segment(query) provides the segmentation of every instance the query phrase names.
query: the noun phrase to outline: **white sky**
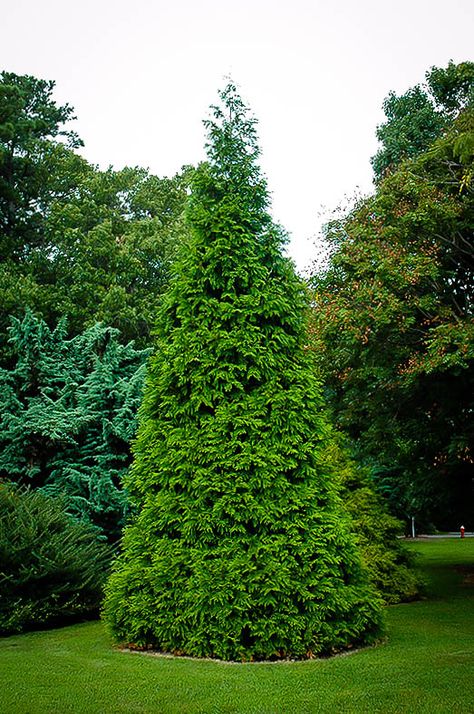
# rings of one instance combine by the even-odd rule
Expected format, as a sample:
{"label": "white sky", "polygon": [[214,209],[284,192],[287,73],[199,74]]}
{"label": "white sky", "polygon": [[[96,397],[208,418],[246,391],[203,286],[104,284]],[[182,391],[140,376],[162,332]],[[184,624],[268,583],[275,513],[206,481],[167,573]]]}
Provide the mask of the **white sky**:
{"label": "white sky", "polygon": [[0,69],[56,80],[56,101],[74,105],[78,119],[74,127],[85,142],[84,156],[101,166],[143,165],[159,175],[172,175],[183,165],[204,159],[204,130],[201,122],[228,74],[239,84],[242,95],[258,118],[263,168],[273,195],[273,214],[292,235],[289,252],[301,270],[311,263],[317,250],[313,242],[321,224],[320,206],[330,210],[357,188],[370,192],[372,175],[369,159],[376,151],[375,127],[383,118],[381,103],[390,89],[400,93],[424,79],[425,71],[433,65],[444,66],[450,61],[474,60],[474,2],[468,0],[264,0],[84,0],[1,0],[0,25]]}

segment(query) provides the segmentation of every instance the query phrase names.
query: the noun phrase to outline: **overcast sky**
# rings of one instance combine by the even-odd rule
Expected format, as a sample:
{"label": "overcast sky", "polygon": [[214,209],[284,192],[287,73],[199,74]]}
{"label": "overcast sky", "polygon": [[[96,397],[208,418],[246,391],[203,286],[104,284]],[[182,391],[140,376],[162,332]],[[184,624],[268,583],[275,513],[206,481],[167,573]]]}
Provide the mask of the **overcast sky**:
{"label": "overcast sky", "polygon": [[248,0],[84,0],[80,3],[67,0],[2,0],[0,27],[0,69],[56,80],[56,100],[74,105],[78,118],[75,128],[85,142],[84,157],[101,166],[143,165],[159,175],[172,175],[183,165],[204,159],[204,132],[202,121],[226,75],[231,75],[258,118],[263,167],[273,196],[273,214],[293,236],[288,251],[302,271],[315,257],[314,237],[321,224],[321,206],[329,211],[358,187],[365,193],[371,190],[370,156],[376,152],[375,127],[383,118],[381,103],[390,89],[400,93],[422,80],[428,67],[474,59],[474,1],[465,0]]}

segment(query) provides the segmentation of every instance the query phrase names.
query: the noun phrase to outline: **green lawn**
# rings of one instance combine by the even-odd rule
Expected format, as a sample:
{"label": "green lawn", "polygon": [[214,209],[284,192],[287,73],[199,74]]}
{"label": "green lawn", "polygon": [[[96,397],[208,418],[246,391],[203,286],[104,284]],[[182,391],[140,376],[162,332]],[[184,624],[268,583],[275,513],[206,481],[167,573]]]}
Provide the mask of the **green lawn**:
{"label": "green lawn", "polygon": [[474,713],[474,583],[463,584],[470,570],[474,573],[474,539],[446,540],[412,543],[420,555],[420,563],[428,578],[428,599],[420,602],[390,607],[387,611],[387,642],[377,647],[325,660],[270,664],[225,664],[217,662],[168,659],[114,651],[102,625],[96,621],[56,630],[0,639],[0,712],[39,714],[71,712],[103,713],[130,712],[222,713],[226,712],[285,713],[339,712],[430,713]]}

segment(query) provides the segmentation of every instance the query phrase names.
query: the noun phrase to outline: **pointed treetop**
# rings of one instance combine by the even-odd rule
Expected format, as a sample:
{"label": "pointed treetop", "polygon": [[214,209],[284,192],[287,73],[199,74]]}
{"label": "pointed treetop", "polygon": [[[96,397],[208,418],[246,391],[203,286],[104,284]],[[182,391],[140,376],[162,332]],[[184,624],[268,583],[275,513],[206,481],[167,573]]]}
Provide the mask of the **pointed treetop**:
{"label": "pointed treetop", "polygon": [[210,107],[212,116],[203,122],[207,132],[206,147],[211,174],[225,183],[226,190],[233,192],[234,189],[240,191],[246,187],[252,190],[259,189],[260,205],[266,207],[269,203],[265,178],[262,176],[258,162],[260,152],[256,127],[258,122],[242,99],[234,82],[229,79],[225,87],[218,92],[220,103]]}

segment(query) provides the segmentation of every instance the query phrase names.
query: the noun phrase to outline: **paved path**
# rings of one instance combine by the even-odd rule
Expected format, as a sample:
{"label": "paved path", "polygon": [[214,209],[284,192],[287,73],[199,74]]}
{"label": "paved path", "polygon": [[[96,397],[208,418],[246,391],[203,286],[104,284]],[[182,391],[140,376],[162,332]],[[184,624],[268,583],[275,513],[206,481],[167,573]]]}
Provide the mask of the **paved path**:
{"label": "paved path", "polygon": [[[449,532],[451,533],[431,535],[419,534],[415,537],[415,540],[422,539],[432,539],[453,538],[461,539],[459,532]],[[470,538],[474,537],[474,532],[465,532],[464,538]],[[407,540],[414,540],[410,537],[407,537]]]}

